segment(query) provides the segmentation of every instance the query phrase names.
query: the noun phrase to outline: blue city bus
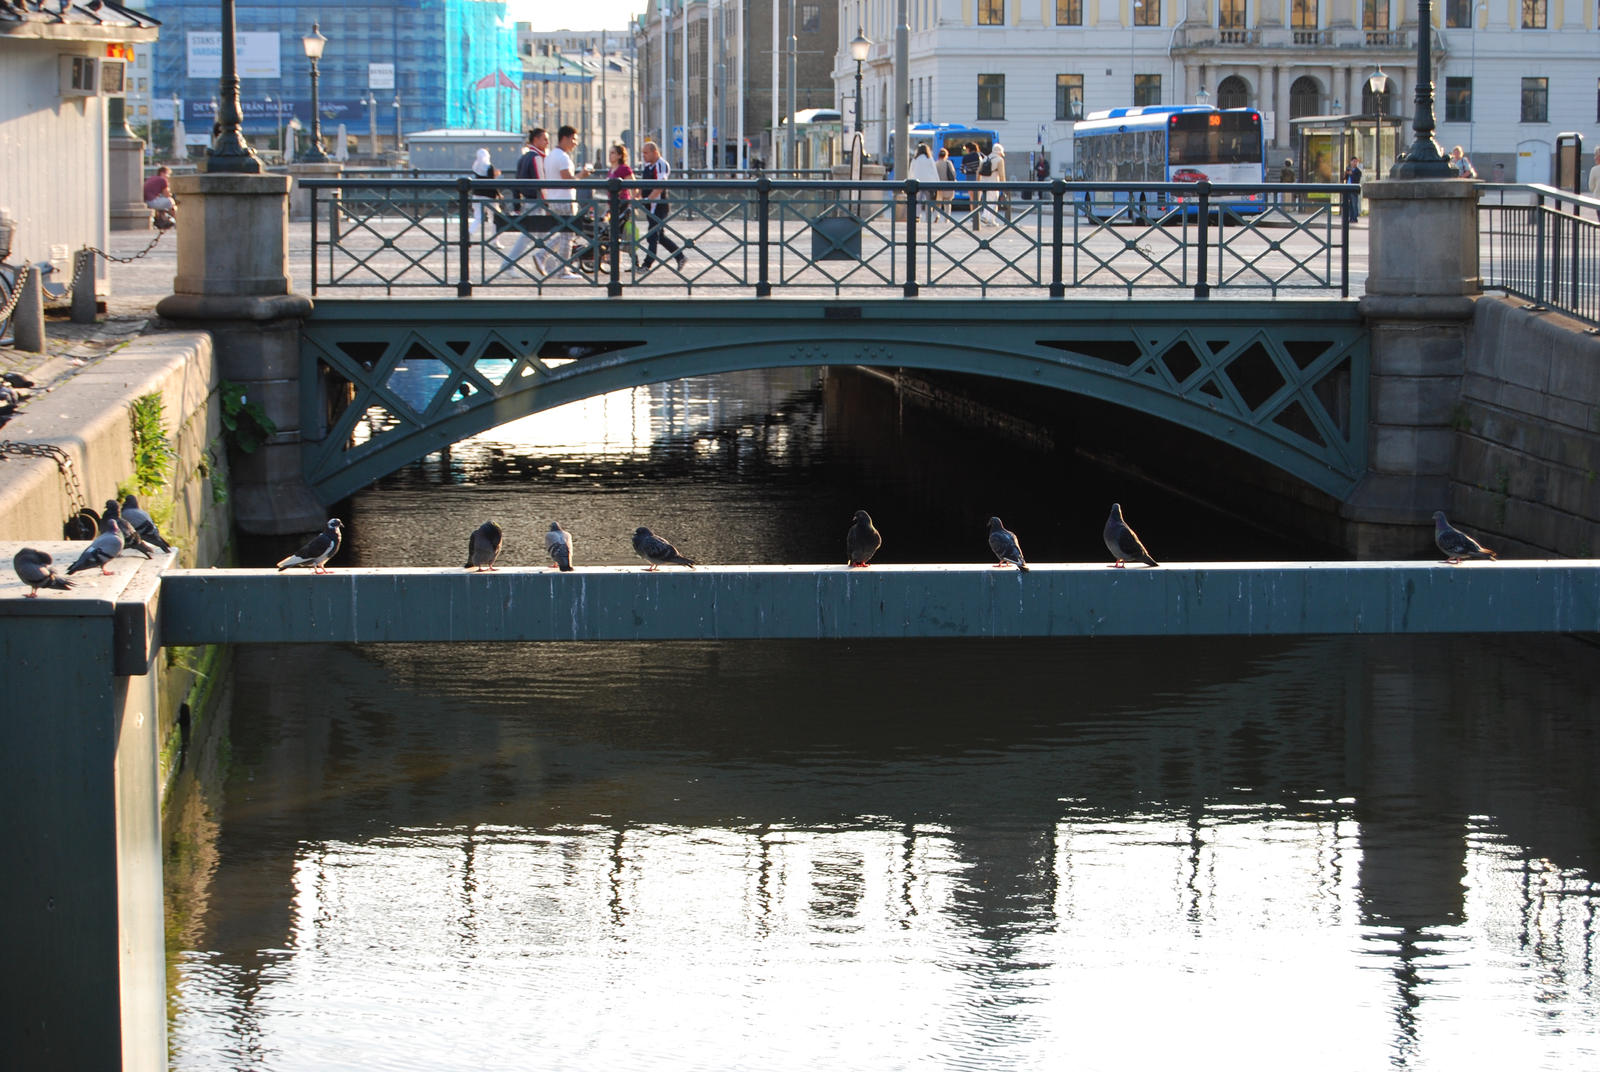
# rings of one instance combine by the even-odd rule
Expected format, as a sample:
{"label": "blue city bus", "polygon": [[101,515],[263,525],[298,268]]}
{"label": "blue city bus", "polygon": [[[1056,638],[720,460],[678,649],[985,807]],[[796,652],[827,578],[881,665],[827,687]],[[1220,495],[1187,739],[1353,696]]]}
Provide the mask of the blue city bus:
{"label": "blue city bus", "polygon": [[[1180,183],[1208,181],[1214,184],[1265,183],[1264,137],[1260,112],[1250,108],[1220,110],[1206,105],[1160,105],[1096,111],[1074,126],[1074,179],[1087,182],[1121,182]],[[1196,212],[1197,202],[1183,196],[1140,194],[1131,208],[1127,207],[1128,193],[1094,192],[1081,194],[1081,210],[1093,218],[1107,218],[1119,213],[1145,219],[1175,211]],[[1242,214],[1263,212],[1269,207],[1265,193],[1213,196],[1212,203],[1225,202],[1228,211]]]}

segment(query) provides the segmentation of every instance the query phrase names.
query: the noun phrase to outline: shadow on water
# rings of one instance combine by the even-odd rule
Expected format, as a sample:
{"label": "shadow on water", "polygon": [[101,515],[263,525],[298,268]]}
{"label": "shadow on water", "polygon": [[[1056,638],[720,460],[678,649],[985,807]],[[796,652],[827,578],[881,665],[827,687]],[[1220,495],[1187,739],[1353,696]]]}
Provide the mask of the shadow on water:
{"label": "shadow on water", "polygon": [[[533,1050],[548,1068],[1129,1067],[1456,1068],[1486,1054],[1515,1053],[1518,1068],[1583,1067],[1600,1026],[1595,971],[1600,686],[1590,650],[1560,639],[1463,637],[1017,641],[762,642],[244,648],[237,653],[214,779],[191,788],[169,872],[175,1069],[333,1067],[358,1048],[374,1067],[479,1068],[519,1064]],[[649,523],[707,561],[832,561],[856,506],[873,507],[897,562],[978,557],[982,519],[999,509],[1035,558],[1097,558],[1104,503],[1118,495],[1154,546],[1166,537],[1178,558],[1257,549],[1181,521],[1191,510],[1078,469],[1044,445],[1018,445],[803,383],[742,412],[679,404],[674,435],[659,435],[661,403],[589,414],[567,444],[472,443],[396,475],[354,503],[350,564],[453,565],[478,520],[501,517],[512,562],[537,562],[535,533],[557,516],[578,536],[580,564],[629,563],[625,533]]]}

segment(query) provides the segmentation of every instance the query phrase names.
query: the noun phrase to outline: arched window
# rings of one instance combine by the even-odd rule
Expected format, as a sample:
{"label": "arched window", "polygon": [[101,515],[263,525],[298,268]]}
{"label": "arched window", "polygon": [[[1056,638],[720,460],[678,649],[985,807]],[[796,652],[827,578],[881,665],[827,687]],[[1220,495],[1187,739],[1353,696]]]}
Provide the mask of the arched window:
{"label": "arched window", "polygon": [[1216,105],[1219,109],[1245,108],[1249,106],[1249,87],[1243,78],[1236,76],[1228,76],[1217,86]]}
{"label": "arched window", "polygon": [[1293,81],[1290,90],[1290,118],[1296,118],[1320,114],[1322,110],[1322,91],[1320,85],[1314,77],[1304,76]]}

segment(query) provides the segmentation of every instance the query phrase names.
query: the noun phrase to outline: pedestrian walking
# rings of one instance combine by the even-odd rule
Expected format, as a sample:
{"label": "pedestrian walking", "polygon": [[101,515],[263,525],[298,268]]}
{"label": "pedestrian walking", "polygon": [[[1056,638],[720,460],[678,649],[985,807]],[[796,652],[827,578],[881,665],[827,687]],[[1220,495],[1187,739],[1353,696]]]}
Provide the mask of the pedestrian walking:
{"label": "pedestrian walking", "polygon": [[[525,200],[519,195],[517,206],[519,217],[518,234],[507,257],[510,262],[517,262],[529,249],[542,242],[530,234],[530,218],[537,218],[541,223],[548,214],[542,189],[533,189]],[[530,129],[526,146],[517,164],[515,175],[520,180],[542,180],[548,177],[546,162],[549,139],[548,131],[540,126]],[[534,260],[537,271],[542,274],[548,270],[542,248],[535,251]]]}
{"label": "pedestrian walking", "polygon": [[[671,237],[666,226],[670,210],[665,186],[642,191],[648,206],[648,228],[646,238],[646,256],[640,267],[642,271],[651,268],[658,256],[658,247],[664,247],[667,253],[674,254],[680,271],[686,262],[684,252]],[[646,140],[641,147],[642,164],[638,171],[639,178],[646,181],[667,180],[670,175],[670,164],[660,156],[659,150],[653,141]]]}
{"label": "pedestrian walking", "polygon": [[[619,191],[620,221],[618,232],[627,244],[631,261],[635,267],[638,262],[637,252],[639,239],[638,225],[634,218],[632,200],[635,191],[625,187]],[[611,147],[608,153],[609,170],[607,178],[631,182],[636,174],[629,163],[629,154],[625,145],[617,144]]]}
{"label": "pedestrian walking", "polygon": [[[950,154],[947,148],[940,148],[935,161],[940,183],[952,184],[958,181],[955,162],[950,158]],[[947,187],[938,191],[936,197],[936,203],[941,207],[941,211],[947,211],[943,207],[953,199],[955,189]]]}
{"label": "pedestrian walking", "polygon": [[[576,211],[576,192],[574,187],[557,187],[545,190],[546,207],[557,219],[557,226],[547,243],[549,254],[549,267],[559,279],[573,280],[580,278],[571,266],[571,243],[574,225],[572,219]],[[558,128],[556,144],[546,154],[548,177],[552,179],[573,180],[578,176],[570,154],[576,144],[576,129],[568,124]]]}
{"label": "pedestrian walking", "polygon": [[[1281,184],[1292,184],[1297,180],[1292,158],[1285,158],[1279,171],[1278,180]],[[1293,194],[1286,191],[1279,194],[1279,204],[1290,204],[1293,200]]]}
{"label": "pedestrian walking", "polygon": [[[936,184],[939,180],[938,168],[927,143],[920,143],[909,165],[909,177],[921,184]],[[920,190],[917,196],[919,209],[928,225],[932,224],[934,212],[934,190]]]}
{"label": "pedestrian walking", "polygon": [[[975,142],[968,142],[965,146],[960,168],[962,177],[967,182],[974,183],[978,182],[978,174],[983,159]],[[976,210],[981,207],[976,189],[967,191],[967,199],[969,215],[973,222],[975,230],[981,230],[981,213]]]}
{"label": "pedestrian walking", "polygon": [[[498,189],[493,187],[475,186],[470,196],[471,210],[468,226],[469,237],[476,241],[484,236],[486,227],[491,236],[488,243],[501,250],[502,246],[494,227],[494,215],[500,196]],[[480,147],[476,152],[471,171],[472,177],[477,180],[494,179],[501,173],[493,166],[489,149]]]}
{"label": "pedestrian walking", "polygon": [[986,212],[995,225],[999,226],[1002,211],[1009,221],[1009,195],[997,185],[1007,182],[1004,147],[996,142],[989,155],[981,162],[979,170],[979,180],[982,185],[995,187],[983,191],[980,212]]}
{"label": "pedestrian walking", "polygon": [[1342,196],[1342,213],[1352,222],[1359,218],[1360,212],[1360,202],[1359,187],[1362,180],[1362,171],[1358,158],[1352,157],[1343,176],[1343,181],[1356,188],[1345,192]]}

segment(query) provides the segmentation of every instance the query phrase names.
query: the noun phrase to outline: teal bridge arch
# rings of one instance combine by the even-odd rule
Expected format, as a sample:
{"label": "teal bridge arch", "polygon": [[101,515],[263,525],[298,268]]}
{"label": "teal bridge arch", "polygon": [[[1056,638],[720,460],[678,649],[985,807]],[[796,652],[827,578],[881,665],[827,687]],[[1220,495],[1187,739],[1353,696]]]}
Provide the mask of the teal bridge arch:
{"label": "teal bridge arch", "polygon": [[775,367],[847,365],[969,373],[1075,393],[1167,419],[1239,448],[1342,501],[1366,471],[1369,335],[1354,301],[1239,301],[1141,300],[1050,303],[1022,300],[660,300],[561,301],[547,297],[536,300],[318,300],[300,342],[305,479],[326,504],[450,444],[524,416],[619,389],[712,374]]}

